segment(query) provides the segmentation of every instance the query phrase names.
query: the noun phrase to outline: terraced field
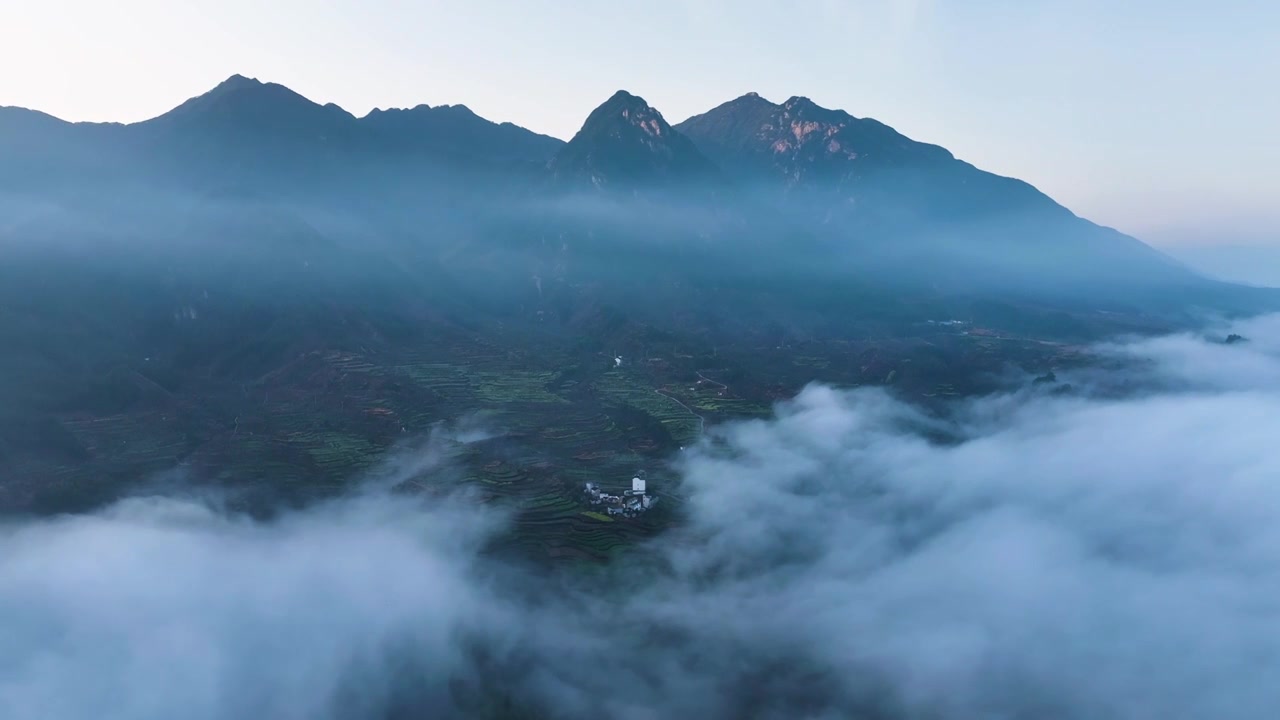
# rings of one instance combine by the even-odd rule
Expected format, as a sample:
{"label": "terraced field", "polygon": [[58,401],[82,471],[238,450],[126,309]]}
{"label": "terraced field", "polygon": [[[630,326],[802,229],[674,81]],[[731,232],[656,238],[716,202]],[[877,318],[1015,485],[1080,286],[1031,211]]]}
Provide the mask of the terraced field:
{"label": "terraced field", "polygon": [[110,465],[133,467],[159,468],[173,463],[186,449],[184,434],[169,417],[158,413],[148,413],[135,415],[119,415],[90,419],[65,421],[64,426],[87,452]]}
{"label": "terraced field", "polygon": [[446,363],[430,362],[422,362],[395,366],[392,370],[405,376],[422,387],[440,395],[447,401],[453,403],[467,402],[474,400],[474,393],[468,371],[462,367]]}
{"label": "terraced field", "polygon": [[[400,444],[425,436],[436,424],[472,417],[493,437],[457,447],[456,472],[431,474],[407,483],[406,488],[437,487],[444,477],[514,511],[514,529],[508,544],[523,553],[554,560],[589,561],[604,559],[660,529],[676,501],[668,495],[668,507],[635,519],[611,518],[585,503],[582,487],[589,481],[620,492],[637,472],[647,472],[652,492],[661,497],[672,480],[663,476],[664,463],[681,446],[696,442],[705,420],[759,413],[762,406],[732,395],[711,380],[685,387],[644,368],[617,368],[593,359],[536,363],[495,351],[479,342],[466,342],[389,357],[352,350],[309,355],[239,391],[240,400],[222,408],[182,408],[64,422],[66,429],[87,454],[127,473],[160,472],[180,465],[221,485],[304,498],[341,489],[369,475]],[[74,468],[61,468],[70,482],[79,481]]]}
{"label": "terraced field", "polygon": [[[697,343],[650,337],[630,355],[644,359],[617,367],[613,353],[528,338],[456,332],[404,349],[348,347],[307,352],[251,382],[220,385],[217,377],[203,378],[184,395],[169,395],[150,387],[128,411],[53,416],[42,436],[57,450],[54,461],[8,456],[25,480],[6,499],[15,504],[40,505],[32,497],[73,490],[82,506],[119,496],[122,486],[176,470],[183,476],[229,489],[246,503],[269,503],[281,496],[302,502],[347,488],[383,468],[387,458],[427,436],[442,423],[482,427],[490,438],[459,445],[447,468],[431,470],[405,484],[406,491],[438,491],[457,484],[512,510],[515,523],[506,544],[533,557],[569,562],[601,560],[658,531],[678,513],[680,491],[666,464],[682,447],[695,443],[706,425],[770,414],[772,404],[815,378],[846,385],[895,379],[900,388],[939,402],[975,391],[946,364],[953,360],[994,371],[1017,351],[1031,364],[1062,355],[1060,350],[981,337],[939,336],[911,347],[885,344],[697,349]],[[633,519],[608,517],[586,502],[581,488],[589,481],[618,492],[643,470],[652,493],[665,499],[655,510]],[[141,363],[118,374],[127,379],[148,369]]]}
{"label": "terraced field", "polygon": [[672,443],[681,446],[689,445],[698,440],[702,427],[702,419],[688,407],[663,392],[664,388],[646,386],[637,376],[620,369],[605,372],[592,386],[609,402],[620,403],[646,414],[661,423]]}
{"label": "terraced field", "polygon": [[698,371],[698,379],[689,384],[671,384],[663,388],[664,393],[676,398],[710,422],[721,422],[729,420],[767,416],[772,410],[772,406],[759,400],[751,400],[737,395],[731,387],[715,380],[714,376]]}
{"label": "terraced field", "polygon": [[[425,432],[436,422],[476,415],[493,438],[469,444],[460,454],[457,481],[514,511],[514,530],[509,545],[523,553],[559,560],[600,560],[658,528],[646,519],[617,519],[593,512],[583,500],[582,487],[587,481],[622,489],[636,472],[662,464],[676,443],[695,440],[699,419],[677,402],[658,394],[648,378],[637,374],[607,373],[587,383],[571,378],[565,367],[510,367],[511,358],[478,345],[454,345],[439,352],[424,351],[388,362],[354,353],[329,353],[321,365],[308,368],[312,382],[322,377],[327,388],[321,398],[276,395],[266,435],[240,441],[245,470],[261,478],[264,470],[287,484],[307,481],[333,487],[368,470],[401,438]],[[432,407],[422,413],[403,401],[405,385],[417,389]],[[321,425],[307,418],[326,418]],[[321,413],[314,403],[325,403]]]}
{"label": "terraced field", "polygon": [[508,403],[553,404],[567,404],[566,399],[547,391],[547,386],[555,379],[555,372],[514,371],[502,372],[488,371],[473,372],[470,377],[475,393],[482,403],[504,405]]}

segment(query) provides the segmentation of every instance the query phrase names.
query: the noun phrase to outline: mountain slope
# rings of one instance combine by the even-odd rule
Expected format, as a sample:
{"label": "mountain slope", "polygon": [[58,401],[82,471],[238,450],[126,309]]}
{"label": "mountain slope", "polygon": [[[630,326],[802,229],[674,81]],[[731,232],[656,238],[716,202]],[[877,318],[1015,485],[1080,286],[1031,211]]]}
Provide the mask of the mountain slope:
{"label": "mountain slope", "polygon": [[675,129],[691,138],[707,155],[800,221],[815,223],[824,233],[842,238],[857,252],[853,261],[915,274],[932,284],[1016,287],[1024,291],[1080,289],[1123,294],[1134,286],[1195,284],[1198,276],[1133,238],[1081,219],[1027,183],[980,170],[938,146],[914,141],[880,122],[824,108],[801,96],[776,105],[752,92],[681,123]]}
{"label": "mountain slope", "polygon": [[753,93],[724,104],[674,126],[716,162],[729,169],[791,189],[828,190],[850,193],[878,191],[929,192],[918,209],[934,216],[951,218],[983,211],[1025,208],[1046,211],[1066,211],[1026,183],[981,171],[957,159],[942,147],[912,140],[877,120],[855,117],[843,111],[826,109],[803,97],[793,97],[777,105]]}
{"label": "mountain slope", "polygon": [[0,107],[0,188],[20,192],[55,190],[65,182],[111,175],[120,149],[123,125],[110,123],[70,123],[41,112],[18,107]]}

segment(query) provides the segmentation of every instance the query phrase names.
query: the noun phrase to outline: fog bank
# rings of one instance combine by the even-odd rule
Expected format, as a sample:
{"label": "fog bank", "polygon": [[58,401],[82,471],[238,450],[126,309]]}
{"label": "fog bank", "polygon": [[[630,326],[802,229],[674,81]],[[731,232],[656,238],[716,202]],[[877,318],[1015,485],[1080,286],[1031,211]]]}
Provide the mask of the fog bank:
{"label": "fog bank", "polygon": [[1071,390],[1038,385],[958,405],[947,418],[930,417],[880,391],[810,387],[767,420],[721,426],[680,461],[683,523],[599,573],[547,574],[499,563],[481,550],[505,526],[502,513],[459,497],[411,497],[384,489],[406,478],[430,481],[448,470],[437,443],[400,455],[361,493],[259,524],[194,499],[135,497],[96,514],[10,524],[0,538],[0,704],[12,718],[326,718],[473,715],[517,717],[1256,718],[1280,704],[1280,452],[1280,317],[1213,330],[1249,338],[1230,345],[1190,335],[1101,347],[1114,365],[1060,376]]}

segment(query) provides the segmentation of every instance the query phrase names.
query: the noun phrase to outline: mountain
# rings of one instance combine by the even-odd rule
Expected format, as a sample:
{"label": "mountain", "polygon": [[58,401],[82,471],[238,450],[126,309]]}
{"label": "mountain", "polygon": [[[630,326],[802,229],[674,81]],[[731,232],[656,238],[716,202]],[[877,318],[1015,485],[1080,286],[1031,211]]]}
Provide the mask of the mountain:
{"label": "mountain", "polygon": [[689,137],[713,159],[727,167],[772,175],[780,181],[793,185],[848,179],[856,172],[871,167],[937,167],[955,160],[944,148],[913,141],[876,120],[856,118],[843,111],[826,109],[803,97],[792,97],[782,104],[774,104],[753,92],[675,125],[676,129]]}
{"label": "mountain", "polygon": [[0,141],[4,141],[6,145],[19,143],[27,134],[54,131],[72,124],[42,112],[21,107],[7,106],[0,106]]}
{"label": "mountain", "polygon": [[1194,273],[1135,239],[1078,217],[1026,182],[981,170],[935,145],[915,141],[881,122],[822,107],[805,97],[793,97],[777,105],[752,92],[674,126],[709,157],[798,222],[813,224],[818,232],[840,237],[844,247],[853,247],[861,264],[916,273],[922,281],[954,287],[1005,287],[1019,290],[1124,293],[1141,286],[1180,287],[1200,280]]}
{"label": "mountain", "polygon": [[438,182],[441,173],[472,174],[521,165],[542,166],[565,143],[509,123],[494,123],[461,106],[377,110],[360,119],[335,104],[319,104],[282,85],[235,74],[212,89],[152,119],[130,125],[73,123],[24,108],[0,108],[0,186],[18,190],[42,187],[58,193],[104,185],[150,186],[218,193],[299,196],[318,191],[343,194],[367,182],[372,189],[410,177]]}
{"label": "mountain", "polygon": [[303,139],[334,140],[356,128],[356,118],[335,104],[320,105],[284,86],[234,74],[208,92],[190,99],[164,114],[139,124],[140,128],[193,132],[207,132],[268,135],[295,141]]}
{"label": "mountain", "polygon": [[[645,99],[620,90],[592,112],[568,144],[510,124],[490,122],[461,105],[373,111],[360,119],[334,104],[319,104],[281,85],[236,75],[154,119],[130,125],[71,124],[27,109],[0,109],[0,189],[71,199],[60,221],[111,229],[127,218],[129,236],[185,225],[180,215],[211,197],[305,207],[309,218],[353,236],[416,236],[429,230],[451,237],[450,257],[463,257],[459,247],[494,241],[509,249],[558,236],[601,253],[627,251],[650,267],[676,261],[656,248],[696,248],[707,279],[733,265],[757,274],[791,269],[793,278],[821,274],[832,284],[895,281],[903,292],[997,292],[1103,302],[1158,293],[1176,305],[1183,290],[1203,287],[1204,279],[1135,239],[1081,219],[1027,183],[980,170],[938,146],[912,140],[882,123],[794,97],[779,105],[750,93],[672,127]],[[691,268],[695,261],[685,254],[678,263]],[[548,254],[537,263],[562,263]],[[146,212],[135,211],[144,196]]]}
{"label": "mountain", "polygon": [[556,179],[573,183],[585,183],[600,187],[630,187],[669,184],[684,185],[718,179],[718,169],[688,138],[673,129],[658,111],[641,98],[620,90],[591,113],[580,130],[556,155],[548,165]]}
{"label": "mountain", "polygon": [[566,144],[562,140],[533,132],[509,122],[495,123],[479,116],[464,105],[448,105],[433,107],[424,104],[408,109],[375,109],[359,121],[361,126],[376,133],[390,145],[435,156],[458,160],[511,161],[546,163]]}
{"label": "mountain", "polygon": [[181,184],[203,191],[276,195],[282,192],[291,195],[334,187],[333,178],[351,166],[350,156],[361,151],[364,138],[356,118],[335,104],[321,105],[282,85],[234,75],[206,92],[155,118],[127,127],[134,160],[144,163],[150,176],[160,172]]}
{"label": "mountain", "polygon": [[959,160],[943,147],[915,141],[877,120],[855,117],[844,111],[824,108],[805,97],[793,97],[777,105],[752,92],[678,124],[675,129],[689,137],[708,156],[731,172],[775,184],[788,190],[833,193],[845,201],[864,206],[879,202],[898,206],[915,217],[948,222],[990,213],[1032,212],[1065,215],[1070,213],[1028,183],[986,172]]}
{"label": "mountain", "polygon": [[122,125],[111,123],[70,123],[42,112],[18,107],[0,107],[0,189],[25,191],[54,189],[70,179],[100,177],[112,173],[116,154],[121,143]]}

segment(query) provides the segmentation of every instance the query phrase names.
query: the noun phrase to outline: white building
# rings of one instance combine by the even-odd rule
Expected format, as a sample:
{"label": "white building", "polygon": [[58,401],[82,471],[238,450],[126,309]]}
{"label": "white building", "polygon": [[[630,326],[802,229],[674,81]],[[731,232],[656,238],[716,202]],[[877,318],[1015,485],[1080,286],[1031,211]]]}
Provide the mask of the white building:
{"label": "white building", "polygon": [[647,482],[638,476],[632,479],[631,489],[619,495],[615,495],[605,492],[595,483],[589,482],[585,483],[585,491],[589,504],[596,506],[604,506],[608,515],[613,516],[621,515],[627,517],[635,517],[656,505],[657,499],[647,495]]}

